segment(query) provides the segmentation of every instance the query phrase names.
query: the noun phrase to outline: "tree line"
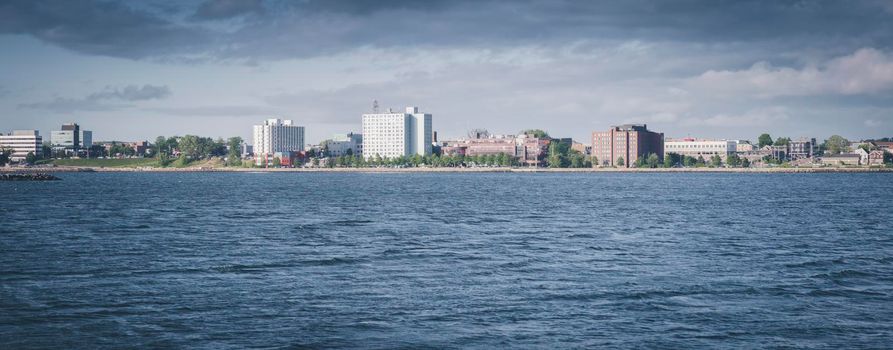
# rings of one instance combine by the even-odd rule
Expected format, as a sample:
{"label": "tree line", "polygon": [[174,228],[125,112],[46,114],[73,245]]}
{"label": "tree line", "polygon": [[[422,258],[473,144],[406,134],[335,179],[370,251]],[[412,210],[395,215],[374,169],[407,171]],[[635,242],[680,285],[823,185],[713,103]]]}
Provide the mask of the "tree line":
{"label": "tree line", "polygon": [[[431,167],[464,167],[483,166],[492,167],[496,166],[509,167],[519,165],[518,160],[514,157],[504,153],[498,154],[468,156],[462,155],[429,155],[423,156],[419,155],[392,157],[383,157],[379,155],[375,155],[368,158],[358,155],[345,155],[334,157],[327,157],[324,167],[351,167],[355,168],[370,167],[418,167],[422,166]],[[312,158],[311,164],[317,167],[321,166],[320,158]],[[275,159],[273,165],[276,166]]]}

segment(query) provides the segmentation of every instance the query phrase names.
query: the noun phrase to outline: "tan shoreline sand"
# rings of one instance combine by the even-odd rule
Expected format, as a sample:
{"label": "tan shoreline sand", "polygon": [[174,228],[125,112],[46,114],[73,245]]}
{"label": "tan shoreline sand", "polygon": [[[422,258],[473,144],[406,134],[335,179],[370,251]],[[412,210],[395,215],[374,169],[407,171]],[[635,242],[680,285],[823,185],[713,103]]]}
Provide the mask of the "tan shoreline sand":
{"label": "tan shoreline sand", "polygon": [[658,168],[652,169],[642,168],[561,168],[557,169],[547,168],[401,168],[147,168],[132,168],[76,167],[58,166],[56,167],[9,168],[0,168],[0,172],[40,173],[67,172],[226,172],[241,173],[264,172],[288,172],[301,173],[305,172],[320,173],[874,173],[879,172],[888,173],[893,172],[893,168],[838,168],[834,167],[822,168]]}

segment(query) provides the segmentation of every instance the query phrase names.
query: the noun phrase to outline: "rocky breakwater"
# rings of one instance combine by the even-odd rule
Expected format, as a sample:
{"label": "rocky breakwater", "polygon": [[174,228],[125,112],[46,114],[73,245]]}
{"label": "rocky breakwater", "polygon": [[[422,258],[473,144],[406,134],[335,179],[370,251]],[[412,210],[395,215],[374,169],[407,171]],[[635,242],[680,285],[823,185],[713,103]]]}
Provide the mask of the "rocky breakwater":
{"label": "rocky breakwater", "polygon": [[61,179],[51,174],[37,173],[31,174],[0,174],[0,181],[52,181],[61,180]]}

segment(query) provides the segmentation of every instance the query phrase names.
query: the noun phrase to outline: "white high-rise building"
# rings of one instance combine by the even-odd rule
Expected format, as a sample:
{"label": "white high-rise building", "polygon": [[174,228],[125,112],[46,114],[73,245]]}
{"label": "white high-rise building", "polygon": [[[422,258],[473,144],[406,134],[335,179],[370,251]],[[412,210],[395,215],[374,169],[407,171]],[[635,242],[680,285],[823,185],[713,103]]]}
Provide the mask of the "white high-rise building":
{"label": "white high-rise building", "polygon": [[300,151],[304,151],[305,128],[300,126],[294,126],[292,120],[268,119],[263,122],[265,123],[253,126],[253,150],[256,157],[260,157],[282,152]]}
{"label": "white high-rise building", "polygon": [[392,158],[403,156],[420,155],[432,155],[432,143],[433,135],[431,114],[420,113],[418,107],[407,107],[404,113],[390,111],[382,113],[363,114],[362,128],[363,132],[363,154],[366,159],[377,156]]}
{"label": "white high-rise building", "polygon": [[15,130],[11,135],[0,135],[0,149],[5,148],[11,149],[12,153],[10,159],[14,161],[20,161],[26,159],[27,153],[32,153],[36,156],[40,157],[42,154],[42,138],[37,130]]}

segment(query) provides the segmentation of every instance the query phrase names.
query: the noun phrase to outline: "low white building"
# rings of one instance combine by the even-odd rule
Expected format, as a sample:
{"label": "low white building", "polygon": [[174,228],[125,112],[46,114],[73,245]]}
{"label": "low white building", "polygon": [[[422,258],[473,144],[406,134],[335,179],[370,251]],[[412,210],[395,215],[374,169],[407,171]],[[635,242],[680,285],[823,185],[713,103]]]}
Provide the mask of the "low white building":
{"label": "low white building", "polygon": [[669,139],[664,141],[664,154],[674,153],[685,156],[690,156],[696,158],[700,156],[707,160],[717,154],[724,159],[737,151],[738,146],[738,142],[731,140],[706,140],[690,138],[685,138],[681,139]]}
{"label": "low white building", "polygon": [[10,159],[14,161],[20,161],[25,159],[30,152],[39,157],[42,156],[42,138],[37,130],[16,130],[8,135],[0,135],[0,149],[11,149],[12,153]]}
{"label": "low white building", "polygon": [[432,115],[419,112],[419,107],[407,107],[405,112],[395,112],[391,110],[385,113],[379,113],[363,114],[362,119],[363,148],[362,153],[368,159],[377,155],[382,157],[393,158],[418,154],[423,156],[432,154],[433,131],[432,126]]}
{"label": "low white building", "polygon": [[322,146],[329,156],[335,157],[347,155],[363,155],[363,135],[356,133],[348,133],[346,134],[336,134],[332,139],[324,141]]}

